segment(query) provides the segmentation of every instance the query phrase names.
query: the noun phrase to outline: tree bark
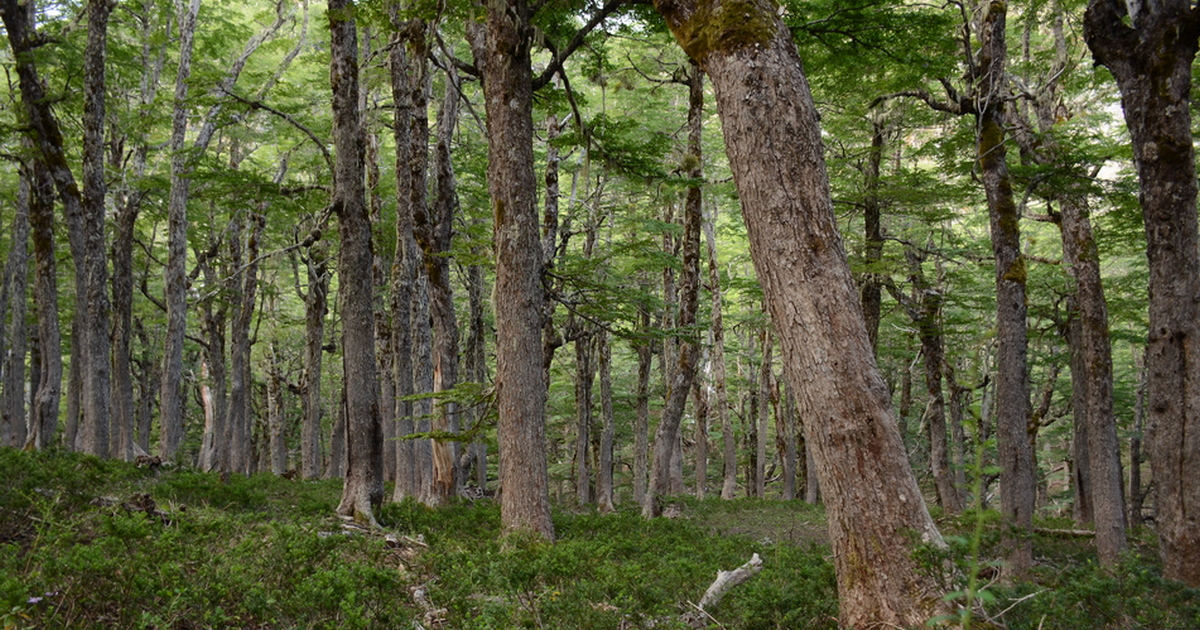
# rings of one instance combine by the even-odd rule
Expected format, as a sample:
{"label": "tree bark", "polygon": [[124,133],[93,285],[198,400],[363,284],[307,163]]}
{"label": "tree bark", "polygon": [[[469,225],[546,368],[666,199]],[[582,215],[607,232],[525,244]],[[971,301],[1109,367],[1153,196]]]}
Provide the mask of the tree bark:
{"label": "tree bark", "polygon": [[301,427],[300,474],[303,479],[315,479],[321,477],[322,467],[321,438],[321,423],[323,415],[321,390],[324,332],[329,280],[326,248],[321,242],[315,241],[309,245],[304,260],[306,272],[307,290],[302,294],[305,304],[305,339],[301,393],[303,419]]}
{"label": "tree bark", "polygon": [[997,433],[1001,470],[1001,512],[1006,524],[1002,544],[1006,550],[1005,572],[1015,577],[1023,575],[1032,565],[1032,520],[1036,497],[1035,462],[1029,439],[1030,395],[1027,371],[1026,264],[1020,249],[1020,214],[1013,196],[1006,157],[1003,102],[1007,92],[1006,61],[1006,4],[998,0],[992,0],[980,28],[981,44],[979,78],[975,107],[979,128],[977,140],[979,165],[988,203],[997,296],[997,410]]}
{"label": "tree bark", "polygon": [[712,375],[714,399],[712,404],[722,431],[723,457],[723,468],[721,498],[727,500],[734,498],[737,486],[736,475],[736,444],[729,409],[726,376],[726,364],[724,344],[723,310],[719,262],[717,257],[715,229],[716,217],[716,210],[714,206],[702,226],[706,243],[708,262],[708,277],[712,299],[710,331],[712,336]]}
{"label": "tree bark", "polygon": [[10,245],[4,268],[4,286],[6,290],[0,297],[6,303],[0,304],[0,351],[3,355],[3,365],[0,370],[3,375],[3,398],[0,407],[0,447],[21,447],[25,444],[27,435],[25,371],[28,342],[26,322],[28,299],[28,256],[31,226],[30,219],[33,190],[32,174],[22,168],[18,185],[18,198],[12,224]]}
{"label": "tree bark", "polygon": [[54,230],[54,190],[50,175],[43,159],[35,156],[33,160],[29,217],[35,262],[34,297],[37,313],[38,367],[39,381],[34,390],[29,430],[26,446],[40,450],[49,447],[55,438],[60,410],[63,369],[61,346],[61,335],[58,304],[57,271]]}
{"label": "tree bark", "polygon": [[375,352],[372,262],[372,235],[364,187],[364,145],[358,99],[358,53],[353,0],[332,0],[329,4],[331,39],[331,83],[333,95],[334,143],[337,155],[333,204],[338,217],[341,249],[339,261],[339,294],[343,324],[342,338],[347,447],[347,471],[337,512],[360,523],[375,525],[374,511],[383,500],[382,455],[383,444]]}
{"label": "tree bark", "polygon": [[174,111],[170,143],[171,159],[171,188],[168,206],[168,258],[164,276],[167,323],[160,400],[161,419],[159,455],[165,459],[173,459],[183,435],[183,422],[182,409],[183,348],[186,329],[187,255],[187,197],[190,184],[188,158],[184,150],[186,141],[188,85],[197,18],[201,0],[191,0],[179,16],[180,49],[174,97]]}
{"label": "tree bark", "polygon": [[532,148],[532,77],[530,52],[533,33],[530,8],[525,0],[507,0],[486,5],[486,56],[481,60],[486,103],[489,156],[488,181],[492,202],[496,259],[496,294],[505,297],[495,302],[497,371],[496,379],[502,484],[501,519],[505,531],[524,530],[551,540],[555,534],[550,515],[545,449],[545,408],[547,385],[542,366],[543,265],[536,206]]}
{"label": "tree bark", "polygon": [[592,503],[591,478],[588,453],[593,422],[593,394],[594,372],[591,359],[592,335],[578,331],[582,326],[575,320],[568,328],[574,328],[575,373],[576,438],[573,464],[576,500],[580,506]]}
{"label": "tree bark", "polygon": [[774,337],[769,327],[763,331],[762,344],[762,358],[759,375],[757,424],[755,435],[756,441],[755,445],[756,453],[754,476],[754,496],[758,498],[766,498],[766,449],[770,419],[770,393],[772,386],[772,378],[774,342]]}
{"label": "tree bark", "polygon": [[607,331],[602,329],[597,333],[596,342],[600,389],[601,420],[602,424],[597,476],[597,506],[601,513],[615,512],[613,480],[615,427],[613,403],[612,374],[612,359],[611,346]]}
{"label": "tree bark", "polygon": [[1192,67],[1200,40],[1200,9],[1183,0],[1129,4],[1108,0],[1091,0],[1085,15],[1084,34],[1097,62],[1111,71],[1119,87],[1138,174],[1149,265],[1149,332],[1147,350],[1148,392],[1147,445],[1157,491],[1157,526],[1164,577],[1200,587],[1200,507],[1200,486],[1190,482],[1192,472],[1200,465],[1200,266],[1200,239],[1196,211],[1197,188],[1190,106]]}
{"label": "tree bark", "polygon": [[642,337],[634,342],[638,368],[635,401],[634,440],[634,498],[637,505],[642,505],[645,499],[649,464],[649,409],[650,383],[653,354],[652,341],[650,335],[650,311],[648,305],[640,304],[638,308],[638,331]]}
{"label": "tree bark", "polygon": [[750,249],[772,320],[779,334],[785,372],[797,395],[823,485],[827,491],[829,528],[839,586],[840,622],[845,627],[921,625],[945,608],[936,581],[919,571],[911,554],[917,542],[942,543],[907,462],[890,406],[887,389],[874,363],[856,292],[836,225],[823,158],[817,115],[794,43],[772,4],[766,1],[726,5],[688,0],[660,0],[656,5],[683,48],[700,63],[713,82],[727,149],[750,238]]}

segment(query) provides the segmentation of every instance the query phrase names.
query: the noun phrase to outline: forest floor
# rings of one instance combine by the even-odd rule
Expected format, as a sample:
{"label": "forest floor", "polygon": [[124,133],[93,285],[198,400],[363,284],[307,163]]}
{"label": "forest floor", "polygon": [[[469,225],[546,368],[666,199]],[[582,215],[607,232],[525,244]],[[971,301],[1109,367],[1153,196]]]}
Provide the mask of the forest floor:
{"label": "forest floor", "polygon": [[[409,501],[382,507],[379,530],[363,530],[332,516],[341,488],[337,480],[303,482],[267,475],[225,477],[183,469],[153,468],[62,453],[25,453],[0,448],[0,629],[123,628],[146,630],[341,628],[581,629],[678,628],[720,570],[732,570],[758,554],[764,562],[760,573],[731,591],[707,618],[713,628],[836,628],[836,588],[822,509],[792,501],[741,499],[732,501],[679,499],[672,504],[672,517],[645,522],[631,505],[607,516],[581,508],[555,509],[556,543],[500,537],[498,506],[490,500],[462,501],[434,510]],[[1161,580],[1150,531],[1137,531],[1129,559],[1114,572],[1098,569],[1085,536],[1039,535],[1035,542],[1038,565],[1029,582],[1003,588],[988,580],[991,553],[999,534],[992,513],[981,512],[939,522],[951,549],[922,551],[922,565],[944,580],[948,596],[970,613],[967,626],[1020,629],[1147,628],[1170,630],[1200,628],[1200,593]],[[970,575],[978,576],[976,589],[966,589]],[[1045,521],[1046,528],[1066,528],[1063,522]]]}

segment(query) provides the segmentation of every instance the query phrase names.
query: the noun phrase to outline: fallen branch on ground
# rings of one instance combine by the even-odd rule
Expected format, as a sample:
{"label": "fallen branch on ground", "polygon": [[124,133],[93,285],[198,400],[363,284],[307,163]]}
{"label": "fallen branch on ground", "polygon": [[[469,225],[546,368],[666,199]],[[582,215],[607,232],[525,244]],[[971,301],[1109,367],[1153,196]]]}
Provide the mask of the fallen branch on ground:
{"label": "fallen branch on ground", "polygon": [[719,571],[715,580],[708,588],[698,604],[693,604],[694,609],[682,614],[682,620],[691,627],[697,629],[707,627],[712,618],[709,612],[717,607],[727,592],[734,587],[747,581],[762,569],[762,561],[756,552],[749,561],[732,571]]}

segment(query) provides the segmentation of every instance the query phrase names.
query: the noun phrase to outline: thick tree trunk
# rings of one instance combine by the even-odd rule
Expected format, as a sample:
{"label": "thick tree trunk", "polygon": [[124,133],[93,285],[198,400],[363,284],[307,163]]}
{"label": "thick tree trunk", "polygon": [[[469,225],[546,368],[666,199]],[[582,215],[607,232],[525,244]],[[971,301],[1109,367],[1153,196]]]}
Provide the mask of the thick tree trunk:
{"label": "thick tree trunk", "polygon": [[492,201],[496,258],[496,294],[505,297],[495,302],[497,371],[496,379],[502,484],[501,519],[505,531],[524,530],[552,540],[554,531],[550,515],[545,449],[545,405],[547,389],[542,360],[543,265],[536,206],[532,148],[532,84],[530,49],[533,35],[530,8],[524,0],[508,0],[487,4],[486,56],[481,59],[487,115],[489,156],[488,181]]}
{"label": "thick tree trunk", "polygon": [[[1111,0],[1091,0],[1084,20],[1085,37],[1098,63],[1107,67],[1116,78],[1133,147],[1134,161],[1138,172],[1149,263],[1149,332],[1146,363],[1149,376],[1147,445],[1157,491],[1157,524],[1164,577],[1200,587],[1200,495],[1200,485],[1191,482],[1193,472],[1200,466],[1200,239],[1196,210],[1197,188],[1190,106],[1192,67],[1200,37],[1200,9],[1185,0],[1126,4]],[[1130,8],[1140,9],[1132,15],[1125,15]]]}
{"label": "thick tree trunk", "polygon": [[332,0],[329,4],[331,36],[331,79],[334,121],[333,134],[337,157],[333,205],[338,216],[341,247],[339,266],[339,295],[343,325],[342,337],[347,447],[347,472],[337,512],[360,523],[375,524],[373,510],[381,504],[384,491],[382,473],[382,432],[374,341],[374,323],[371,227],[365,200],[362,126],[358,103],[358,62],[353,0]]}
{"label": "thick tree trunk", "polygon": [[[751,252],[771,317],[779,334],[786,376],[795,391],[826,494],[830,534],[839,586],[840,620],[844,627],[921,625],[945,608],[937,582],[919,571],[911,554],[916,544],[941,542],[907,462],[890,406],[887,389],[874,363],[857,295],[834,218],[816,113],[796,48],[771,2],[728,5],[665,0],[657,4],[682,47],[701,63],[713,82],[731,164],[749,232]],[[725,12],[736,5],[737,17]]]}
{"label": "thick tree trunk", "polygon": [[34,299],[37,312],[38,368],[39,380],[34,389],[29,430],[26,446],[40,450],[49,447],[54,440],[59,418],[63,370],[59,314],[53,208],[53,182],[42,158],[35,157],[33,161],[29,213],[35,263],[34,282]]}

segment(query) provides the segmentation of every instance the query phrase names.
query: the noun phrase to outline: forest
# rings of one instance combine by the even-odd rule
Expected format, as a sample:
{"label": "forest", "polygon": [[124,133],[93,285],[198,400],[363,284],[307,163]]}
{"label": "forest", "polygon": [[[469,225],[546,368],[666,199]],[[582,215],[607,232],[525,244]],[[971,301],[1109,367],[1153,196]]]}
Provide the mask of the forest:
{"label": "forest", "polygon": [[[1187,0],[954,0],[936,3],[871,0],[252,0],[0,0],[0,224],[0,472],[0,627],[764,627],[1200,627],[1200,463],[1200,249],[1192,94],[1200,8]],[[167,567],[209,587],[185,587],[153,567]]]}

